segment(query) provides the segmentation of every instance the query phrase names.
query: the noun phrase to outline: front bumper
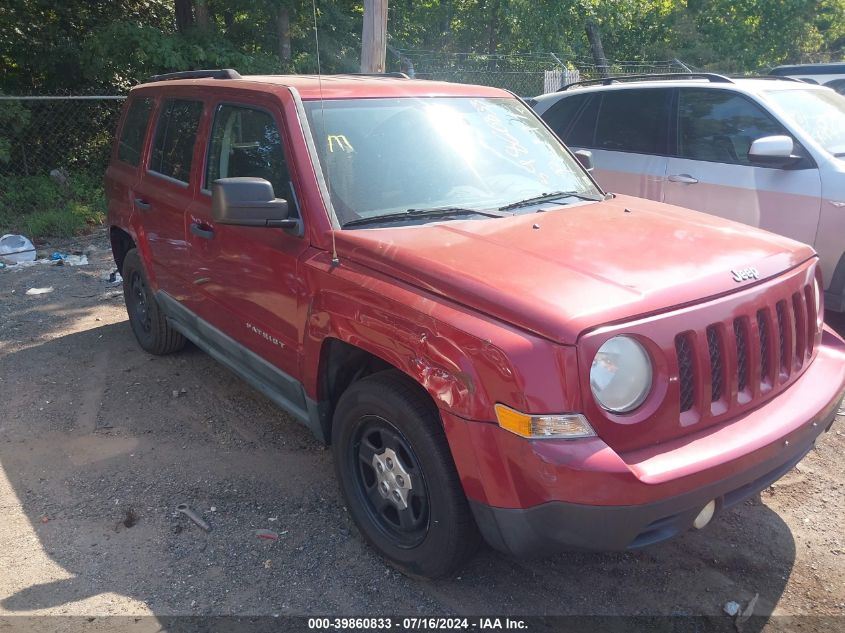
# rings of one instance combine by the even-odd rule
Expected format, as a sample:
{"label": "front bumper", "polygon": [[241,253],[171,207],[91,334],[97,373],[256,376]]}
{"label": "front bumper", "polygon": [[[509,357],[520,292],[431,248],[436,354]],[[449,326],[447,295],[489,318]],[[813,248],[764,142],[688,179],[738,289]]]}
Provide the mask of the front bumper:
{"label": "front bumper", "polygon": [[813,446],[818,436],[831,426],[843,394],[845,379],[845,342],[826,330],[815,361],[790,388],[741,418],[650,449],[619,455],[598,438],[574,441],[527,441],[488,423],[466,421],[444,413],[443,418],[452,451],[479,528],[493,548],[519,555],[573,548],[599,550],[634,549],[662,541],[689,529],[698,513],[710,501],[715,499],[718,512],[760,491],[789,471]]}
{"label": "front bumper", "polygon": [[[774,464],[772,469],[757,476],[760,471],[765,471],[769,464],[685,494],[651,503],[633,506],[595,506],[558,502],[551,502],[527,509],[512,509],[496,508],[472,501],[470,503],[480,530],[490,545],[499,550],[516,555],[528,555],[567,549],[586,549],[603,551],[637,549],[671,538],[691,528],[697,515],[710,500],[716,500],[717,513],[738,503],[769,486],[796,465],[812,447],[812,443],[799,447],[784,463]],[[833,420],[834,412],[827,422],[828,426]]]}

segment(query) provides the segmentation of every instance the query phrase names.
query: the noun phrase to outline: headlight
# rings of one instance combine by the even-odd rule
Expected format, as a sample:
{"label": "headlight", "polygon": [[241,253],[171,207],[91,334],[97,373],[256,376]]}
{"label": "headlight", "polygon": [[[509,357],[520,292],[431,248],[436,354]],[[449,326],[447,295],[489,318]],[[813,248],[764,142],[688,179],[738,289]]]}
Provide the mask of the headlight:
{"label": "headlight", "polygon": [[600,347],[593,360],[590,372],[590,386],[596,401],[604,408],[615,413],[625,413],[636,409],[645,399],[651,389],[652,381],[652,366],[649,356],[640,343],[628,336],[617,336],[607,341]]}

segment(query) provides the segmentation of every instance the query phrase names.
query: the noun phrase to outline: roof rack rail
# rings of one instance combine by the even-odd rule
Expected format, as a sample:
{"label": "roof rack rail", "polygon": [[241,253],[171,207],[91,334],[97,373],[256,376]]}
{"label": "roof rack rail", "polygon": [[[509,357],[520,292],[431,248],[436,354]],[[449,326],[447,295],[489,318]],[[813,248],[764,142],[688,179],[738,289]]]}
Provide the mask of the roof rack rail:
{"label": "roof rack rail", "polygon": [[621,75],[580,81],[571,83],[560,88],[558,92],[566,90],[573,86],[596,85],[610,85],[614,83],[641,80],[665,80],[688,79],[706,79],[712,83],[734,83],[731,79],[723,75],[713,73],[699,72],[691,72],[689,73],[667,73],[655,74]]}
{"label": "roof rack rail", "polygon": [[354,73],[339,73],[341,74],[349,76],[381,77],[401,78],[406,79],[411,79],[407,74],[402,72],[392,71],[393,72],[371,73],[366,73],[362,72]]}
{"label": "roof rack rail", "polygon": [[832,62],[828,62],[801,64],[794,64],[782,65],[772,68],[769,72],[770,75],[781,76],[785,74],[838,74],[842,73],[845,66],[845,61]]}
{"label": "roof rack rail", "polygon": [[242,76],[234,69],[226,68],[228,69],[219,69],[197,70],[175,72],[156,75],[151,76],[147,82],[152,82],[185,79],[201,79],[205,78],[220,79],[240,79]]}
{"label": "roof rack rail", "polygon": [[788,81],[800,83],[807,83],[802,80],[794,77],[784,76],[760,75],[732,75],[731,78],[734,79],[746,79],[773,80]]}

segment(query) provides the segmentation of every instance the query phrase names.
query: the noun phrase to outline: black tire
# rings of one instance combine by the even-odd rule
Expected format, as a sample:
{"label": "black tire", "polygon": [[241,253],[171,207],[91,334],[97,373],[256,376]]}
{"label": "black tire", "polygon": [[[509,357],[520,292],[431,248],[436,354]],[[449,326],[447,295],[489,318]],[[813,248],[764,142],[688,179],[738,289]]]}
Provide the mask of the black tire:
{"label": "black tire", "polygon": [[122,270],[124,297],[131,327],[140,346],[147,352],[158,355],[163,355],[178,351],[184,347],[187,339],[168,324],[150,288],[140,255],[136,249],[131,249],[124,258]]}
{"label": "black tire", "polygon": [[[371,375],[353,384],[340,398],[334,416],[332,432],[333,452],[337,477],[350,514],[367,541],[391,564],[405,574],[425,578],[439,578],[451,575],[467,562],[477,550],[480,537],[456,470],[437,409],[426,393],[403,374],[390,370]],[[388,485],[383,495],[378,490],[382,482]],[[380,463],[383,475],[376,472]],[[390,450],[397,459],[392,461]]]}

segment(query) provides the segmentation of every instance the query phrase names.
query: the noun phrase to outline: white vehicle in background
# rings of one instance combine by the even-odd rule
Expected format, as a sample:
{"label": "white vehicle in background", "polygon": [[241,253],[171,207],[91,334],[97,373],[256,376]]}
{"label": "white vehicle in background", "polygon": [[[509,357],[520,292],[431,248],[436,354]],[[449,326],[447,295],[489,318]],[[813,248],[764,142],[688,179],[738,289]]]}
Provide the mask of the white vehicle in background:
{"label": "white vehicle in background", "polygon": [[678,205],[765,229],[813,245],[819,254],[825,283],[826,308],[841,312],[845,309],[845,98],[830,89],[791,79],[764,78],[734,79],[708,73],[608,78],[572,84],[558,91],[528,101],[570,149],[590,151],[596,179],[607,190]]}
{"label": "white vehicle in background", "polygon": [[813,83],[832,88],[841,94],[845,94],[845,62],[787,65],[779,66],[771,70],[769,75],[774,76],[795,78],[808,83]]}

